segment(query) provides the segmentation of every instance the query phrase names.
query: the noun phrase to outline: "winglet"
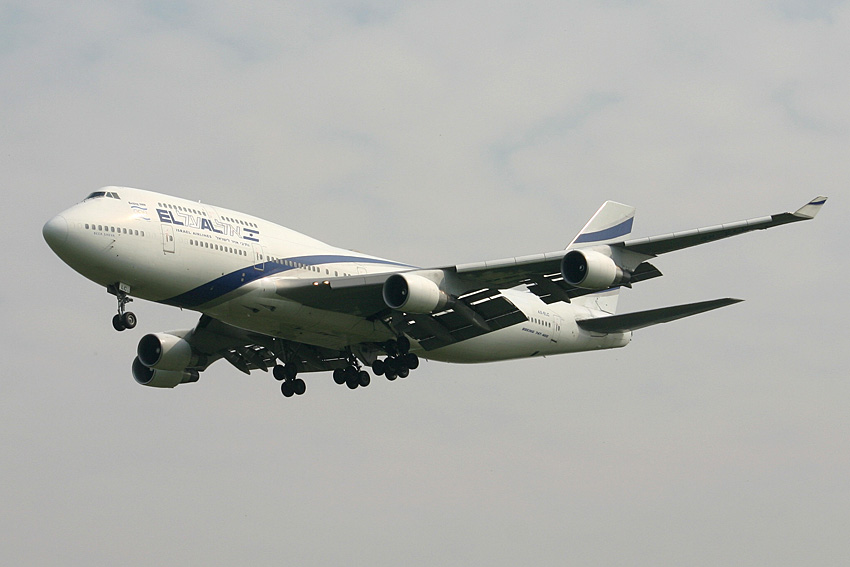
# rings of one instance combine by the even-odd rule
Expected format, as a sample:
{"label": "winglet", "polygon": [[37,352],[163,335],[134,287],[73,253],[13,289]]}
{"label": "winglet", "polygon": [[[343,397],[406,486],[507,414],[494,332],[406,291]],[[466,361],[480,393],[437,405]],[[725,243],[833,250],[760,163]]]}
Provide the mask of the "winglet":
{"label": "winglet", "polygon": [[817,214],[828,198],[824,196],[819,196],[814,199],[793,213],[794,216],[806,219],[813,219]]}

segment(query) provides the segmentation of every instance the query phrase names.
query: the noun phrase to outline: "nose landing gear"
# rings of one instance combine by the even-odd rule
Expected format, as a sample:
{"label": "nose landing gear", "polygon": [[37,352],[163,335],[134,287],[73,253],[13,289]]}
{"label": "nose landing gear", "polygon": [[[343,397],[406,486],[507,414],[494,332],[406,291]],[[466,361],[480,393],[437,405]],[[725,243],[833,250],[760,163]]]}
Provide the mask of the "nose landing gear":
{"label": "nose landing gear", "polygon": [[134,313],[125,310],[126,305],[134,300],[128,296],[129,286],[122,283],[107,286],[107,291],[111,294],[116,296],[118,301],[118,313],[113,317],[112,322],[113,328],[117,331],[122,331],[134,328],[137,323],[137,319]]}

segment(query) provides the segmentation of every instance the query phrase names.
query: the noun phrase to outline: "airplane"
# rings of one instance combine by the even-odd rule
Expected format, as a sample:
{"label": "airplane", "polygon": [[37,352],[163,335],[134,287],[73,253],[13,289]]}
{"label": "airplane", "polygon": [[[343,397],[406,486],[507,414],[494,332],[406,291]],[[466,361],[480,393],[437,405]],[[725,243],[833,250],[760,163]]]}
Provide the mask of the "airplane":
{"label": "airplane", "polygon": [[615,313],[620,289],[663,275],[649,260],[662,254],[749,232],[814,218],[827,200],[820,195],[793,213],[784,213],[647,238],[629,239],[636,208],[612,201],[605,202],[564,250],[489,261],[425,268],[335,247],[256,216],[146,190],[109,186],[89,194],[84,200],[48,220],[42,231],[47,244],[66,264],[116,297],[119,308],[111,323],[118,332],[136,327],[137,317],[125,308],[135,297],[201,313],[193,329],[145,334],[139,341],[131,373],[139,384],[163,389],[194,382],[215,360],[224,359],[243,372],[271,369],[286,398],[306,392],[302,373],[331,371],[335,382],[353,389],[369,386],[372,373],[390,380],[407,377],[424,359],[461,363],[477,363],[624,347],[630,342],[633,331],[737,303],[740,299],[726,298],[622,314]]}

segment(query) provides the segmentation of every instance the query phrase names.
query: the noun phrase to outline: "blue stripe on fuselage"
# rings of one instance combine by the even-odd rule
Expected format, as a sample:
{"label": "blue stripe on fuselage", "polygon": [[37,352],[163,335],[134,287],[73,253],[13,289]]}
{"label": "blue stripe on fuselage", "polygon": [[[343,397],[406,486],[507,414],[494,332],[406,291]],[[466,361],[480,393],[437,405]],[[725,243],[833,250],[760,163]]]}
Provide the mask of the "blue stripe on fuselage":
{"label": "blue stripe on fuselage", "polygon": [[170,305],[189,308],[199,306],[219,298],[249,283],[268,276],[309,266],[323,265],[339,263],[381,264],[409,268],[416,268],[406,264],[385,260],[354,256],[336,255],[312,255],[280,259],[249,266],[222,276],[186,292],[161,302]]}

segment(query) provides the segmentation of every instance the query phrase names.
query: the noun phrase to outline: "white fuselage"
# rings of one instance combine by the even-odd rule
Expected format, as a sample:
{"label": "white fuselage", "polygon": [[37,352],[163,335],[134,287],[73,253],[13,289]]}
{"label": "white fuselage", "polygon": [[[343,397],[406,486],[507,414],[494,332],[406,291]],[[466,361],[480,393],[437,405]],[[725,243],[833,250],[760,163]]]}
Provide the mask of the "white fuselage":
{"label": "white fuselage", "polygon": [[[241,328],[294,341],[338,349],[363,342],[381,342],[394,337],[387,325],[358,316],[312,308],[275,294],[275,281],[287,278],[320,282],[338,277],[412,270],[413,266],[330,246],[317,240],[262,219],[238,212],[139,189],[106,187],[103,196],[88,199],[60,213],[45,226],[45,234],[51,232],[50,245],[62,259],[82,275],[105,287],[119,282],[129,287],[131,296],[194,310]],[[575,325],[576,319],[600,315],[577,303],[544,303],[534,294],[519,288],[501,292],[528,317],[528,321],[428,352],[413,347],[424,358],[454,362],[483,362],[625,346],[632,335],[628,332],[595,336]]]}

